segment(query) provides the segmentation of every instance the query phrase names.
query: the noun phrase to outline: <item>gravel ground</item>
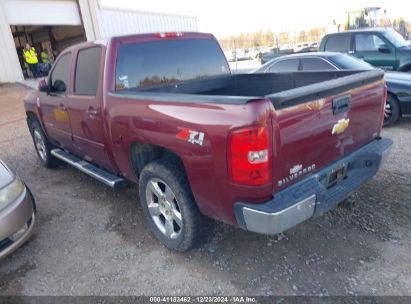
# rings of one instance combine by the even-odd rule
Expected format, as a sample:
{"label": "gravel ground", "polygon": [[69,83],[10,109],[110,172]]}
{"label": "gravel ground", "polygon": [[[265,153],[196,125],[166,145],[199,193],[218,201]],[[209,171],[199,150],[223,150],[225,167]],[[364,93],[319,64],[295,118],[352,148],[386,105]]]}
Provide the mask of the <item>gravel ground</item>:
{"label": "gravel ground", "polygon": [[383,129],[384,136],[393,138],[395,143],[388,163],[378,174],[355,194],[357,205],[352,211],[339,207],[319,218],[312,219],[278,236],[265,236],[247,232],[224,224],[216,223],[213,235],[205,245],[186,254],[172,253],[157,242],[146,227],[136,189],[131,187],[121,192],[116,192],[70,167],[63,167],[53,170],[43,168],[37,158],[26,125],[22,101],[27,89],[18,85],[0,85],[0,158],[7,162],[26,182],[35,196],[38,206],[37,224],[30,242],[9,257],[0,262],[0,295],[209,295],[213,294],[238,295],[411,295],[411,181],[411,118],[404,118],[391,128]]}

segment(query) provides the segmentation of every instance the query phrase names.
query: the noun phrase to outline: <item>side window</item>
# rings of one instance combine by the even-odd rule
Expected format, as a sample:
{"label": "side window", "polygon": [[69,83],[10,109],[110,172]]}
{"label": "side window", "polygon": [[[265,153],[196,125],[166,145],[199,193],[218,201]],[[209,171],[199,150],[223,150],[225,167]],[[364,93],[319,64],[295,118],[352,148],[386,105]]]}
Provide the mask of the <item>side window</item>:
{"label": "side window", "polygon": [[382,45],[384,45],[384,41],[376,35],[374,34],[357,34],[356,33],[355,38],[356,51],[378,51],[378,48]]}
{"label": "side window", "polygon": [[310,71],[329,70],[337,70],[331,64],[321,59],[317,58],[304,58],[301,60],[302,64],[302,70],[305,71]]}
{"label": "side window", "polygon": [[93,47],[89,48],[83,49],[78,52],[75,75],[74,86],[74,93],[80,95],[96,95],[98,86],[101,57],[102,48],[98,47]]}
{"label": "side window", "polygon": [[351,35],[348,35],[341,34],[337,35],[332,35],[327,38],[326,42],[325,51],[346,52],[350,50],[351,39]]}
{"label": "side window", "polygon": [[55,66],[52,72],[50,77],[51,91],[54,92],[59,93],[63,93],[67,92],[70,76],[71,54],[72,53],[67,53],[62,56],[58,61]]}
{"label": "side window", "polygon": [[299,68],[299,59],[289,59],[287,60],[282,60],[278,62],[273,64],[268,70],[270,72],[297,72]]}

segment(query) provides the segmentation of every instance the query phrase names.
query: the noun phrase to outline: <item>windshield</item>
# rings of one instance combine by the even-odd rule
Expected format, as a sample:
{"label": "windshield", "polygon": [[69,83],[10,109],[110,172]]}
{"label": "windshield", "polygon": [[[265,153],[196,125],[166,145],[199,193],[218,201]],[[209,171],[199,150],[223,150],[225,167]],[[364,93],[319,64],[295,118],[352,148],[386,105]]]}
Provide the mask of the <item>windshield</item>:
{"label": "windshield", "polygon": [[369,64],[364,61],[345,54],[339,54],[334,56],[329,57],[330,60],[337,65],[340,69],[347,70],[369,70],[374,68]]}
{"label": "windshield", "polygon": [[216,41],[212,39],[190,39],[159,40],[142,43],[127,44],[119,46],[117,54],[116,77],[116,91],[131,88],[139,88],[158,85],[175,83],[188,80],[199,79],[206,77],[225,74],[230,74],[230,70],[224,55]]}
{"label": "windshield", "polygon": [[398,47],[403,47],[408,45],[404,38],[397,32],[394,30],[389,30],[382,33],[395,47],[400,48]]}

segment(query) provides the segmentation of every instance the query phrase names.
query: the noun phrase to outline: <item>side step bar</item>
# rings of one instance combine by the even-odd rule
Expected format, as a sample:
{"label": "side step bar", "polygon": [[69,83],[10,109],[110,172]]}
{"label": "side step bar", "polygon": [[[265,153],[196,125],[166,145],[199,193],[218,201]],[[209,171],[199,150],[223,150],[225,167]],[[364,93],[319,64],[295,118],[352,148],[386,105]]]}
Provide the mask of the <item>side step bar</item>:
{"label": "side step bar", "polygon": [[126,183],[125,179],[122,178],[111,173],[92,164],[77,157],[70,153],[60,149],[56,148],[56,149],[51,150],[51,154],[57,158],[65,162],[81,171],[86,174],[107,185],[114,189],[118,189],[124,186]]}

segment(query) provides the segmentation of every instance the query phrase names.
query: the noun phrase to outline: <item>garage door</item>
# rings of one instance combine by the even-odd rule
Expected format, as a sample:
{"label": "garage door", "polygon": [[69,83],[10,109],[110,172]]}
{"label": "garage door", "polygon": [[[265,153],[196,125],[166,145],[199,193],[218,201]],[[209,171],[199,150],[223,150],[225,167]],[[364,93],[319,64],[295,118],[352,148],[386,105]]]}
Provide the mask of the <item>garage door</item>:
{"label": "garage door", "polygon": [[7,17],[8,24],[13,25],[81,25],[81,22],[76,1],[68,0],[64,1],[42,0],[3,0],[3,8]]}

